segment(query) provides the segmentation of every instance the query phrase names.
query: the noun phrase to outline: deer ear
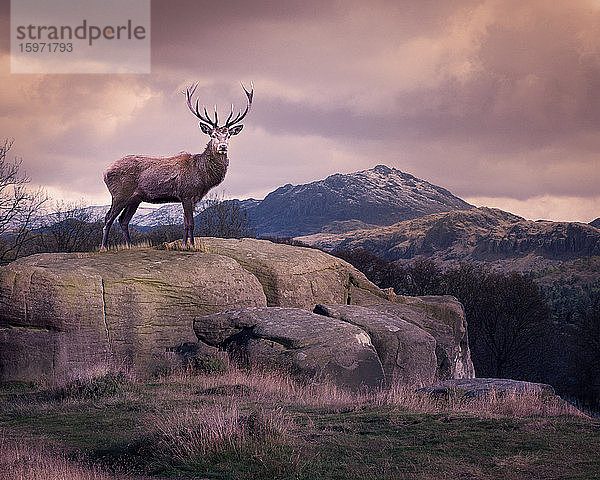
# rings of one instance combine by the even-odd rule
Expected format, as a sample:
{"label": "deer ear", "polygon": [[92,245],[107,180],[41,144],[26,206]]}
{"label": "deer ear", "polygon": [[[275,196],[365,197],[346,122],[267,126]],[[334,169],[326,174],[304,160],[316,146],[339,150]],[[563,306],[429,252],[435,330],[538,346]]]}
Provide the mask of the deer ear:
{"label": "deer ear", "polygon": [[236,125],[229,129],[229,132],[231,136],[239,134],[243,128],[243,125]]}
{"label": "deer ear", "polygon": [[213,130],[213,128],[212,127],[201,122],[199,122],[199,126],[202,132],[208,135],[211,135]]}

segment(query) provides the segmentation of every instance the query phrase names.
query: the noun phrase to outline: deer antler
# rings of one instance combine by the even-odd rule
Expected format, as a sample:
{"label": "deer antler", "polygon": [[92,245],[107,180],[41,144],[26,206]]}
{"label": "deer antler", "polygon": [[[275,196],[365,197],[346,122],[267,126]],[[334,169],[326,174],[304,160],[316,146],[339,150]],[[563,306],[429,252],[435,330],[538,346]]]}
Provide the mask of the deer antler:
{"label": "deer antler", "polygon": [[187,104],[191,112],[202,122],[214,128],[217,128],[218,120],[216,106],[215,104],[215,119],[213,122],[204,106],[204,116],[200,113],[199,108],[199,99],[196,100],[195,107],[192,103],[192,98],[198,86],[199,82],[197,82],[186,89]]}
{"label": "deer antler", "polygon": [[[204,116],[199,109],[199,100],[197,99],[194,106],[192,102],[192,98],[198,86],[199,82],[197,82],[186,89],[187,104],[191,112],[202,122],[214,128],[218,128],[218,117],[216,104],[214,108],[214,122],[204,106],[203,108]],[[234,111],[234,104],[231,105],[231,111],[224,126],[229,128],[238,123],[246,116],[249,111],[252,104],[253,94],[253,84],[251,81],[251,91],[248,91],[243,84],[241,84],[247,97],[247,105],[244,111],[239,113],[232,119]]]}
{"label": "deer antler", "polygon": [[249,92],[241,82],[241,85],[248,99],[247,105],[243,113],[238,113],[235,118],[231,120],[233,113],[233,103],[232,106],[231,112],[225,124],[225,127],[229,128],[239,122],[246,116],[249,111],[252,104],[253,94],[253,84],[251,81],[251,91]]}

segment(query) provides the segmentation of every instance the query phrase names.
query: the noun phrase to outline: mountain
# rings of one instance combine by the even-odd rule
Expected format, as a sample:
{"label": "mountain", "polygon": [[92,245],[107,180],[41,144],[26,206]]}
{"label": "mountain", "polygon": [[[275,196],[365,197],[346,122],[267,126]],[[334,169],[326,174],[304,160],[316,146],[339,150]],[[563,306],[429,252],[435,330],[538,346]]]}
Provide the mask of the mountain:
{"label": "mountain", "polygon": [[324,228],[347,231],[356,228],[357,222],[362,226],[374,225],[378,226],[387,225],[433,213],[470,208],[470,204],[453,195],[449,191],[396,169],[382,165],[378,165],[372,169],[346,174],[334,174],[325,179],[302,185],[285,185],[268,194],[264,200],[248,206],[247,213],[258,234],[264,236],[297,236],[321,232]]}
{"label": "mountain", "polygon": [[[73,218],[89,222],[99,221],[103,221],[106,214],[110,207],[108,204],[101,206],[91,206],[64,211],[49,213],[40,217],[33,221],[32,226],[36,228],[62,221],[68,218]],[[146,218],[153,218],[154,212],[159,209],[140,205],[132,220],[132,224],[143,221]],[[154,221],[158,222],[158,216]],[[158,225],[161,223],[155,223],[152,225]]]}
{"label": "mountain", "polygon": [[[108,204],[103,206],[92,206],[86,207],[82,209],[83,215],[85,216],[89,215],[89,220],[93,221],[98,220],[103,221],[105,216],[108,211],[110,207]],[[140,205],[137,210],[133,218],[134,219],[139,219],[151,214],[157,209],[154,207]],[[51,217],[56,214],[50,214],[45,218],[53,218]]]}
{"label": "mountain", "polygon": [[137,227],[142,227],[149,228],[162,225],[174,225],[183,224],[183,209],[181,203],[169,203],[156,208],[151,208],[141,213],[139,207],[138,210],[132,219],[131,224]]}
{"label": "mountain", "polygon": [[[249,199],[239,200],[240,206],[245,209],[252,225],[260,236],[292,237],[320,232],[341,233],[362,228],[375,228],[408,219],[415,218],[432,213],[471,208],[470,204],[453,195],[449,191],[396,169],[378,165],[372,169],[346,174],[334,174],[322,180],[300,185],[285,185],[268,194],[264,200]],[[183,212],[180,204],[166,204],[159,207],[139,207],[130,225],[145,229],[161,225],[183,223]],[[109,207],[91,207],[99,210],[102,217]],[[199,212],[204,208],[201,202],[195,212]]]}
{"label": "mountain", "polygon": [[[138,228],[146,229],[157,226],[164,225],[176,225],[183,224],[183,209],[181,203],[169,203],[156,208],[147,208],[145,212],[140,213],[138,210],[132,219],[131,224]],[[248,199],[244,200],[226,200],[226,202],[234,201],[239,203],[240,207],[245,210],[253,207],[261,201],[253,199]],[[202,201],[196,206],[196,215],[203,210],[208,202]]]}
{"label": "mountain", "polygon": [[341,234],[323,233],[297,237],[299,241],[328,250],[363,248],[385,259],[407,263],[418,258],[427,258],[443,265],[450,265],[465,261],[488,264],[498,269],[524,271],[538,270],[570,260],[591,255],[600,255],[600,231],[588,224],[564,222],[534,222],[498,209],[474,208],[469,210],[433,214],[383,227],[357,230]]}
{"label": "mountain", "polygon": [[[285,185],[268,194],[264,200],[235,200],[246,212],[258,235],[265,236],[292,237],[327,250],[363,248],[385,259],[406,263],[418,258],[428,258],[445,265],[466,261],[485,262],[499,269],[524,271],[539,270],[571,260],[592,255],[600,255],[600,217],[589,224],[564,222],[530,221],[497,209],[473,207],[445,189],[393,168],[379,165],[371,169],[347,174],[334,174],[325,179],[302,185]],[[181,204],[166,204],[159,207],[141,206],[130,224],[142,230],[161,225],[180,224],[184,221]],[[103,217],[109,206],[86,208],[90,218]],[[199,214],[212,199],[200,203],[196,209]],[[204,221],[198,217],[197,227]]]}
{"label": "mountain", "polygon": [[[176,225],[183,224],[183,209],[181,203],[170,203],[159,206],[147,206],[148,204],[140,205],[137,210],[131,221],[131,225],[143,230],[162,225]],[[103,220],[105,215],[111,206],[105,205],[103,206],[94,206],[84,207],[81,211],[73,210],[61,214],[51,213],[43,216],[34,223],[34,227],[51,224],[61,220],[68,216],[81,219],[88,221]],[[240,201],[236,200],[242,208],[246,209],[254,205],[260,201],[249,199]],[[197,213],[203,210],[205,202],[200,202],[196,209]]]}

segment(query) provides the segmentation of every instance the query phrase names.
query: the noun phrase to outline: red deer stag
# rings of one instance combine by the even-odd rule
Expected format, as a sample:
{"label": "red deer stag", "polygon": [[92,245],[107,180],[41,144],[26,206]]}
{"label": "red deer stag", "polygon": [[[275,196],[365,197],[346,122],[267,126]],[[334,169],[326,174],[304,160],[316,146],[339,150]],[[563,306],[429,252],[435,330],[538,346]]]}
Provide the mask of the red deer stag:
{"label": "red deer stag", "polygon": [[228,143],[231,136],[239,134],[244,125],[239,124],[249,111],[252,104],[253,94],[253,83],[250,92],[241,84],[247,97],[247,105],[244,111],[237,113],[234,118],[234,105],[224,125],[219,128],[216,105],[213,122],[205,107],[203,115],[199,109],[199,100],[193,103],[192,99],[199,82],[188,87],[186,92],[187,104],[192,113],[200,120],[199,125],[201,131],[211,137],[203,153],[195,154],[183,152],[171,157],[152,157],[132,155],[121,158],[108,167],[104,173],[104,180],[112,196],[112,204],[105,218],[101,248],[106,249],[109,231],[116,217],[120,214],[119,221],[127,246],[131,244],[128,225],[141,202],[158,203],[182,202],[184,212],[184,244],[194,244],[194,207],[209,191],[224,180],[229,162],[227,157]]}

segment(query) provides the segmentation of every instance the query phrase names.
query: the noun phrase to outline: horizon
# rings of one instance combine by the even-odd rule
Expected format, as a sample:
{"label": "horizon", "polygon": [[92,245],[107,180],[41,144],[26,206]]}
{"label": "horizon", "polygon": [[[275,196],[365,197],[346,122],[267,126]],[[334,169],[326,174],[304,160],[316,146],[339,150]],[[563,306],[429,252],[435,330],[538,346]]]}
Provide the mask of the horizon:
{"label": "horizon", "polygon": [[10,74],[10,1],[0,0],[0,76],[0,139],[14,138],[10,158],[20,157],[33,186],[42,186],[53,199],[97,205],[111,204],[101,173],[110,163],[128,154],[167,156],[182,151],[201,152],[208,140],[187,108],[181,91],[197,80],[200,103],[210,107],[216,103],[222,115],[232,102],[238,110],[246,101],[239,82],[254,83],[256,95],[243,132],[231,140],[229,169],[225,182],[216,188],[230,198],[260,199],[283,184],[307,184],[337,173],[347,174],[383,164],[444,188],[470,204],[501,209],[531,220],[591,222],[600,216],[600,161],[600,99],[596,93],[600,80],[600,1],[578,0],[559,6],[541,0],[397,2],[379,0],[366,6],[358,2],[255,2],[249,11],[237,2],[151,2],[151,74]]}

